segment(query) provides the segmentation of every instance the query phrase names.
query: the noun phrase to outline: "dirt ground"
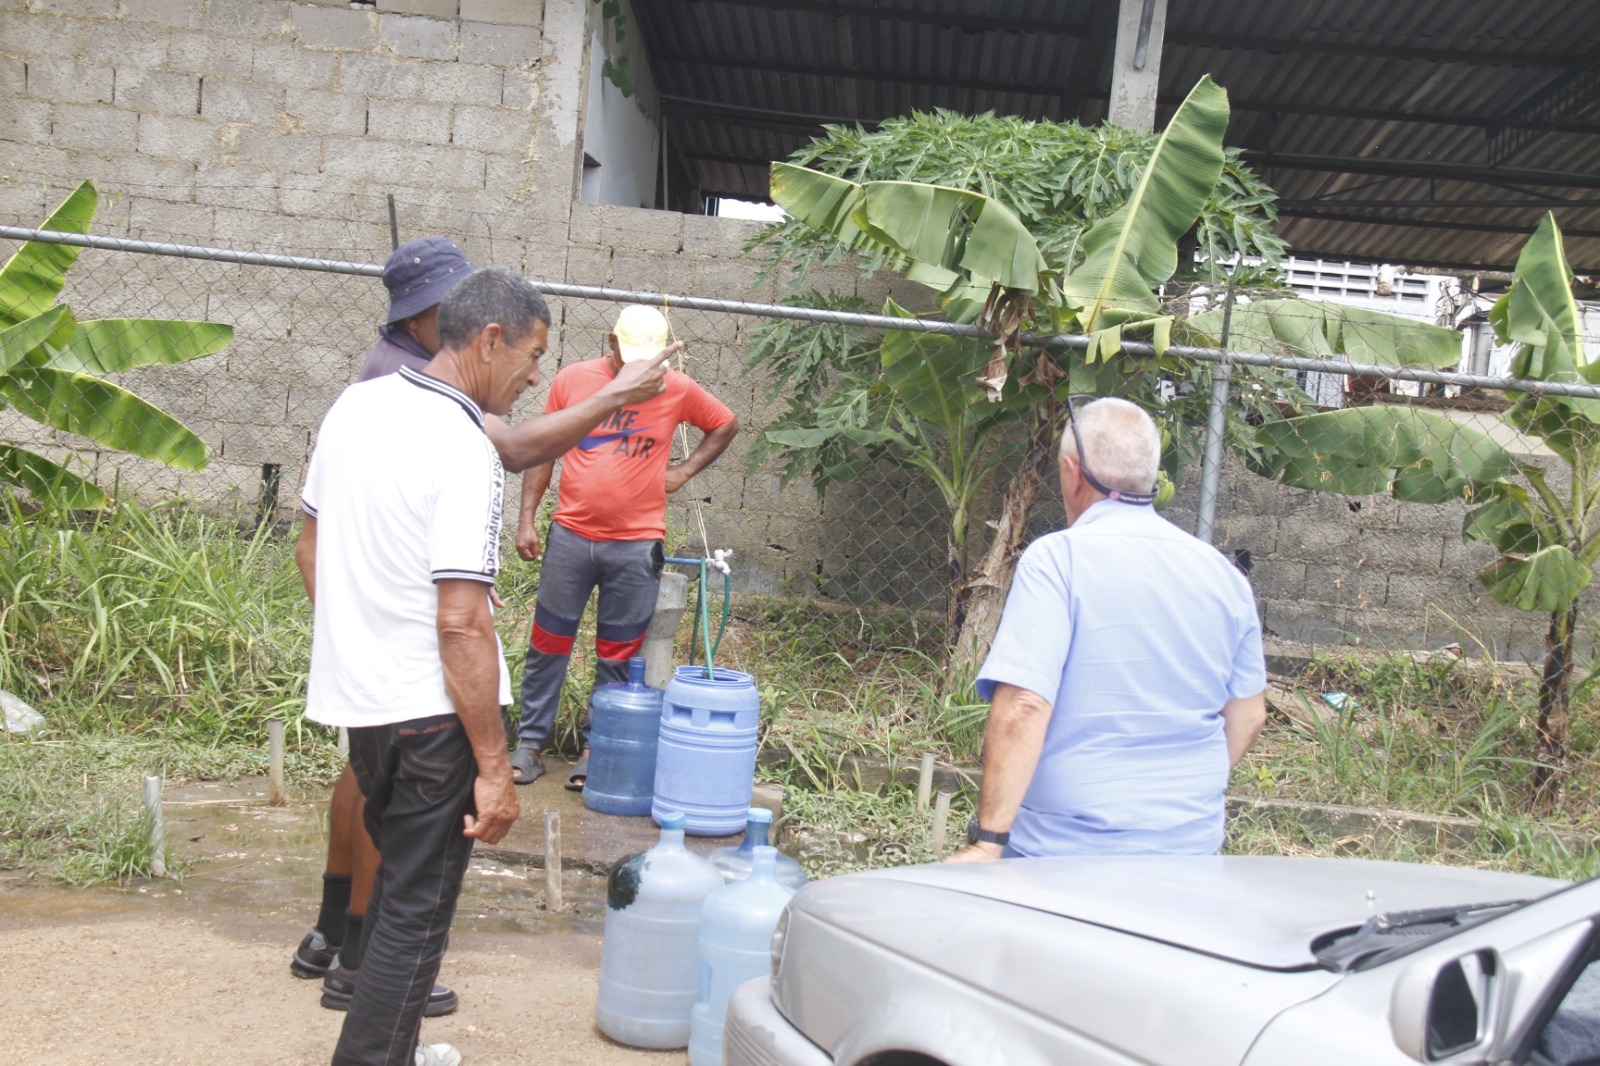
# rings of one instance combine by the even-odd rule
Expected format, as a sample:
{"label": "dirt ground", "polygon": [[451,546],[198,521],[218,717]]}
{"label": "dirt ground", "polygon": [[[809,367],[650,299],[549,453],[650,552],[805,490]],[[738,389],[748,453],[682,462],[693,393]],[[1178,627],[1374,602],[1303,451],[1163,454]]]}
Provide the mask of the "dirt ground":
{"label": "dirt ground", "polygon": [[[289,954],[315,916],[323,860],[322,805],[312,799],[283,809],[234,804],[192,793],[167,803],[167,838],[184,867],[181,878],[122,887],[72,888],[22,874],[0,874],[0,970],[9,986],[0,1015],[0,1042],[8,1060],[37,1064],[275,1064],[327,1063],[343,1016],[319,1006],[319,984],[290,976]],[[458,990],[463,1004],[454,1015],[424,1021],[423,1040],[453,1042],[470,1066],[536,1062],[577,1066],[633,1063],[677,1066],[687,1061],[684,1052],[647,1052],[616,1045],[597,1032],[593,1020],[603,921],[603,880],[571,871],[563,888],[568,908],[557,915],[544,909],[542,886],[515,863],[474,857],[440,979]]]}

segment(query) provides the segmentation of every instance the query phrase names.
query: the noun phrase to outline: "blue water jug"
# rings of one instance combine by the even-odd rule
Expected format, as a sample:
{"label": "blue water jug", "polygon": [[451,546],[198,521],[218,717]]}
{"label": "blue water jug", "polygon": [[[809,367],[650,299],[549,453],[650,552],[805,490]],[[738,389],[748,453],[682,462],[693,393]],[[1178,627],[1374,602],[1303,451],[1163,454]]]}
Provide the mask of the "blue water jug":
{"label": "blue water jug", "polygon": [[753,848],[752,870],[747,878],[727,885],[711,894],[702,906],[699,939],[700,965],[700,999],[693,1005],[688,1049],[690,1066],[721,1066],[724,1028],[728,1004],[735,989],[744,982],[768,974],[771,969],[771,943],[780,915],[795,891],[778,881],[776,868],[777,850],[767,845]]}
{"label": "blue water jug", "polygon": [[646,661],[641,657],[630,658],[628,682],[607,684],[596,689],[591,699],[590,756],[588,774],[582,794],[584,804],[592,810],[610,815],[641,816],[651,814],[663,691],[644,684]]}
{"label": "blue water jug", "polygon": [[[751,807],[747,813],[747,827],[743,842],[739,846],[720,848],[710,853],[709,860],[718,868],[726,882],[730,883],[747,878],[752,869],[755,848],[768,845],[773,813],[768,809]],[[797,890],[807,882],[807,877],[799,862],[779,852],[776,858],[778,881],[792,890]]]}
{"label": "blue water jug", "polygon": [[700,836],[727,836],[738,832],[746,823],[754,777],[760,709],[754,677],[740,671],[717,668],[709,678],[704,666],[678,666],[663,696],[652,813],[659,823],[665,811],[682,811],[686,817],[686,832]]}
{"label": "blue water jug", "polygon": [[684,818],[674,811],[663,817],[659,842],[649,850],[624,857],[611,867],[595,1020],[602,1032],[618,1042],[639,1048],[672,1049],[688,1045],[690,1014],[699,992],[698,938],[702,903],[722,884],[721,876],[709,862],[687,851],[684,844]]}

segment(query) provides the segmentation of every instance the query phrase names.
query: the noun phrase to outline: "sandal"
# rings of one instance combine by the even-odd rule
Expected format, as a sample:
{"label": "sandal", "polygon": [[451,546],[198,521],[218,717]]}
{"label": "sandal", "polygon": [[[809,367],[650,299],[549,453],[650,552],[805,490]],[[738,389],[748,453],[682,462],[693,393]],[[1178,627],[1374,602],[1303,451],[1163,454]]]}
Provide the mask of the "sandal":
{"label": "sandal", "polygon": [[582,792],[585,786],[589,759],[589,754],[586,750],[580,756],[574,765],[568,777],[564,787],[569,791],[576,792]]}
{"label": "sandal", "polygon": [[508,754],[512,770],[513,783],[517,785],[527,785],[531,784],[546,773],[546,767],[539,755],[533,749],[520,747]]}

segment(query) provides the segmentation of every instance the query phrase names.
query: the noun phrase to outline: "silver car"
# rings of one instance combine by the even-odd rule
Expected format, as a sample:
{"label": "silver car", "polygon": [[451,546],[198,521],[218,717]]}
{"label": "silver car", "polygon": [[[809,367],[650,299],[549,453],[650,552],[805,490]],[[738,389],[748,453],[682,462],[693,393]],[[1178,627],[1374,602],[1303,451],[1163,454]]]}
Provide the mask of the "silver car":
{"label": "silver car", "polygon": [[773,943],[773,975],[741,986],[730,1005],[724,1062],[729,1066],[1105,1066],[1112,1064],[1336,1066],[1426,1063],[1528,1063],[1537,1066],[1600,1065],[1600,879],[1579,884],[1478,870],[1350,860],[1255,857],[1027,859],[881,870],[814,883],[791,900]]}

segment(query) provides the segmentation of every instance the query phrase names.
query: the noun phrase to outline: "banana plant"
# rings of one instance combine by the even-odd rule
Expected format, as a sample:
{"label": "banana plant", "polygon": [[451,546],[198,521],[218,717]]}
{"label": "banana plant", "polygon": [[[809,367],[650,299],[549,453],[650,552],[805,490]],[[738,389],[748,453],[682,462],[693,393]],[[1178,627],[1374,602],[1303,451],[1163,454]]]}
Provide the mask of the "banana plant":
{"label": "banana plant", "polygon": [[[1550,615],[1540,686],[1536,737],[1539,762],[1534,779],[1536,800],[1550,803],[1556,796],[1570,739],[1570,685],[1578,599],[1600,558],[1600,400],[1520,391],[1504,419],[1514,430],[1547,446],[1570,475],[1565,486],[1554,484],[1543,464],[1513,454],[1488,435],[1437,413],[1390,407],[1362,407],[1316,414],[1264,425],[1259,431],[1260,448],[1251,461],[1254,471],[1298,487],[1351,495],[1390,492],[1398,499],[1419,503],[1468,502],[1463,537],[1492,544],[1501,555],[1478,576],[1497,603]],[[1509,289],[1489,314],[1500,343],[1516,343],[1512,376],[1537,381],[1600,384],[1600,364],[1588,362],[1583,351],[1570,271],[1555,218],[1547,214],[1520,254]]]}
{"label": "banana plant", "polygon": [[[1026,418],[1025,456],[1008,485],[993,543],[977,571],[960,577],[966,514],[978,485],[959,477],[944,480],[962,490],[946,499],[951,508],[950,644],[959,666],[974,662],[986,650],[1025,534],[1028,516],[1050,462],[1061,382],[1085,367],[1085,357],[1068,356],[1064,367],[1043,356],[1030,361],[1021,356],[1016,339],[1024,325],[1090,334],[1087,365],[1102,364],[1120,352],[1124,329],[1148,329],[1159,352],[1169,343],[1172,318],[1161,313],[1156,289],[1173,276],[1179,263],[1178,242],[1193,226],[1217,186],[1226,159],[1222,143],[1229,115],[1226,91],[1204,76],[1175,113],[1124,205],[1092,225],[1072,253],[1080,260],[1049,265],[1022,220],[997,200],[974,191],[907,181],[854,182],[790,163],[772,164],[772,198],[802,224],[830,233],[852,249],[886,254],[909,279],[934,289],[945,315],[956,322],[977,322],[998,335],[979,366],[971,358],[973,344],[913,343],[924,362],[949,361],[962,365],[962,404],[949,406],[919,424],[940,429],[951,441],[984,420],[967,408],[986,399],[1004,421]],[[890,330],[883,341],[886,353],[897,343]],[[1025,371],[1022,382],[1013,382],[1012,366]]]}
{"label": "banana plant", "polygon": [[[221,323],[144,319],[77,320],[68,306],[56,302],[79,252],[76,246],[28,241],[0,269],[0,407],[8,404],[35,422],[89,438],[105,446],[186,470],[202,470],[210,459],[210,448],[180,421],[126,389],[101,377],[142,366],[173,364],[213,354],[230,343],[233,328]],[[106,491],[64,466],[17,445],[0,444],[0,480],[21,487],[37,498],[53,500],[68,508],[100,508],[112,502]],[[50,216],[42,229],[87,234],[98,204],[94,185],[84,181]]]}
{"label": "banana plant", "polygon": [[[1298,299],[1264,299],[1234,305],[1229,328],[1229,347],[1236,351],[1273,352],[1285,347],[1295,355],[1316,358],[1347,357],[1350,361],[1392,366],[1410,366],[1440,369],[1457,366],[1462,357],[1462,335],[1458,331],[1365,308]],[[1187,319],[1185,329],[1208,339],[1221,336],[1224,311],[1218,307]]]}

